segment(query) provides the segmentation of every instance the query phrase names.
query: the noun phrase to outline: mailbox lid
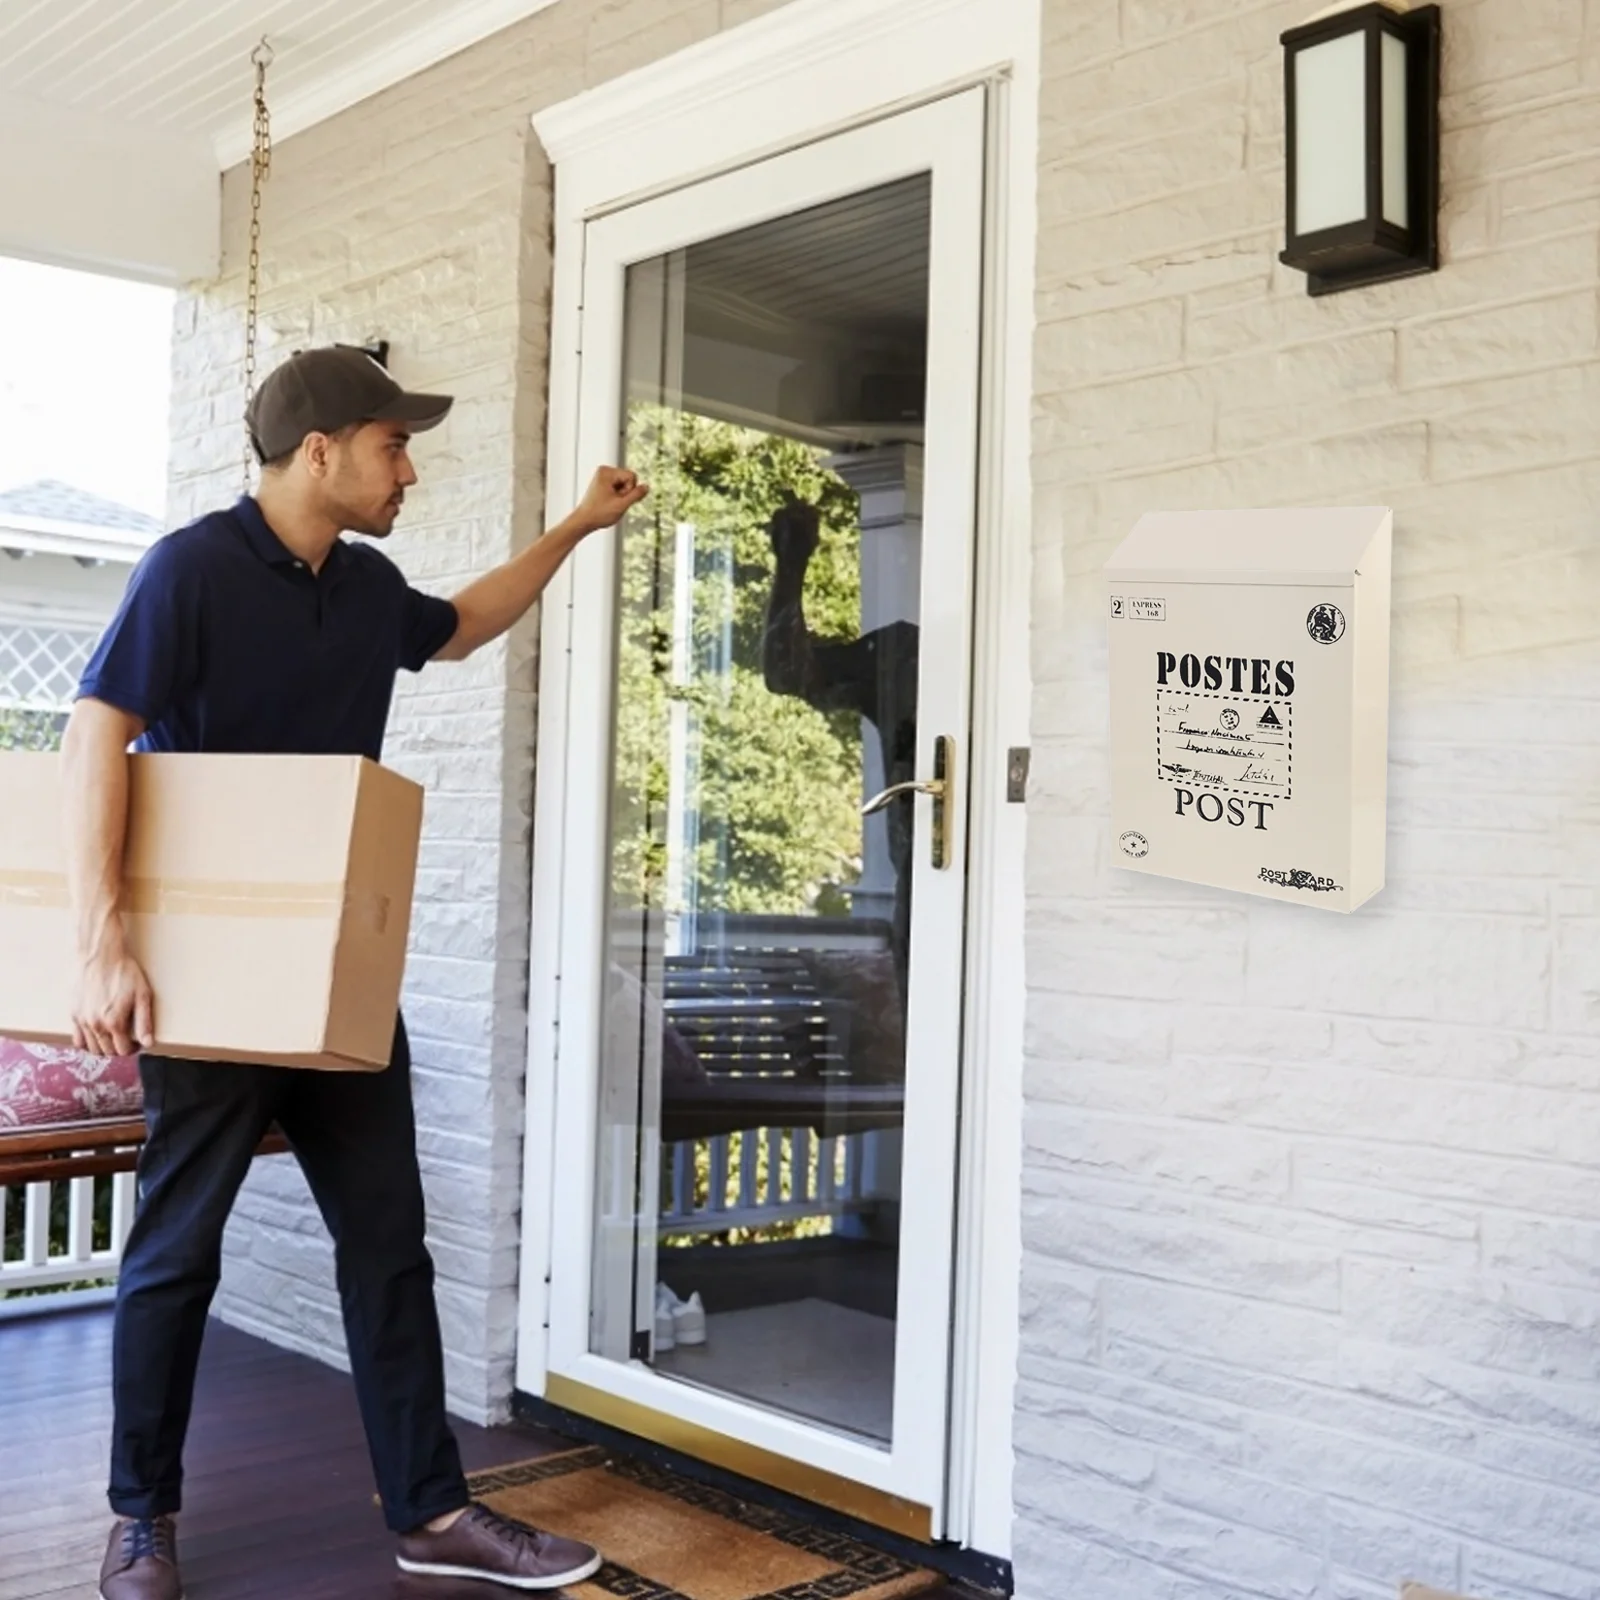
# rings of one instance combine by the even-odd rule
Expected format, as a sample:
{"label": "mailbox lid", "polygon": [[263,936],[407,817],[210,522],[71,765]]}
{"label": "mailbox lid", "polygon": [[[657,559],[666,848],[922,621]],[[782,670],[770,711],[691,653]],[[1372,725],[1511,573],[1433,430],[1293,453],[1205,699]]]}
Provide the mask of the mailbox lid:
{"label": "mailbox lid", "polygon": [[1104,564],[1108,579],[1133,583],[1178,583],[1351,588],[1365,565],[1382,555],[1372,548],[1390,526],[1392,511],[1382,506],[1157,512],[1144,514]]}

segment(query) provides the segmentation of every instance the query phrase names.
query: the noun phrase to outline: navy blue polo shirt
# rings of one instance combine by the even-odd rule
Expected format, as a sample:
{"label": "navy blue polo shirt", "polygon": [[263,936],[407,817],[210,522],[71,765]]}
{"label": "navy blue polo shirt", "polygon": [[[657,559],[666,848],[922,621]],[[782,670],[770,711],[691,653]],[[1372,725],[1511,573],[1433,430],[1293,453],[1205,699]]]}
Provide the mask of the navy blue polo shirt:
{"label": "navy blue polo shirt", "polygon": [[370,544],[338,541],[316,574],[273,534],[254,498],[244,497],[231,510],[215,512],[159,540],[137,564],[114,619],[85,669],[78,691],[139,717],[147,727],[135,748],[144,751],[362,755],[379,760],[397,671],[418,670],[454,636],[458,618],[453,604],[412,589],[395,564]]}

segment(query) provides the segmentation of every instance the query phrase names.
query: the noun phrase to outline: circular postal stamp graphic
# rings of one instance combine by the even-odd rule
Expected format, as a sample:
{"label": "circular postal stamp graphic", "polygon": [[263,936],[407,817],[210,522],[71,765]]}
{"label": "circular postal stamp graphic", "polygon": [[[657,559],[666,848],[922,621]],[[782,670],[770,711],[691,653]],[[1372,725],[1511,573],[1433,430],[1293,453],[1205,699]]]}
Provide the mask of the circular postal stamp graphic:
{"label": "circular postal stamp graphic", "polygon": [[1324,644],[1335,644],[1344,635],[1346,624],[1344,616],[1338,607],[1330,603],[1319,603],[1312,608],[1307,618],[1307,630],[1312,640]]}
{"label": "circular postal stamp graphic", "polygon": [[1226,731],[1234,731],[1240,724],[1240,715],[1236,709],[1229,707],[1222,711],[1219,720],[1221,728]]}
{"label": "circular postal stamp graphic", "polygon": [[1149,846],[1147,838],[1137,831],[1127,831],[1120,836],[1119,845],[1123,852],[1130,857],[1140,858],[1148,854]]}

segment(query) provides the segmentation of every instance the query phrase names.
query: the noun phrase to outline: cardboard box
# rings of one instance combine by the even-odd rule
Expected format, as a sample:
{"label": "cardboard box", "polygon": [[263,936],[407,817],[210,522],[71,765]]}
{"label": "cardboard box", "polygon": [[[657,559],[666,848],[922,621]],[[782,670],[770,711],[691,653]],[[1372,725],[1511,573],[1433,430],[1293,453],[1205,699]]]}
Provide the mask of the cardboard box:
{"label": "cardboard box", "polygon": [[1404,1583],[1400,1589],[1401,1600],[1469,1600],[1469,1597],[1454,1594],[1415,1583]]}
{"label": "cardboard box", "polygon": [[1106,564],[1113,785],[1112,861],[1120,867],[1342,912],[1353,911],[1383,887],[1385,872],[1391,513],[1380,507],[1151,513],[1140,520]]}
{"label": "cardboard box", "polygon": [[[176,1056],[314,1068],[381,1069],[390,1060],[406,952],[423,801],[420,787],[363,758],[336,756],[136,755],[130,758],[130,814],[124,873],[127,935],[154,989],[155,1051]],[[76,958],[65,871],[60,758],[53,755],[0,754],[0,1034],[24,1040],[70,1042]]]}

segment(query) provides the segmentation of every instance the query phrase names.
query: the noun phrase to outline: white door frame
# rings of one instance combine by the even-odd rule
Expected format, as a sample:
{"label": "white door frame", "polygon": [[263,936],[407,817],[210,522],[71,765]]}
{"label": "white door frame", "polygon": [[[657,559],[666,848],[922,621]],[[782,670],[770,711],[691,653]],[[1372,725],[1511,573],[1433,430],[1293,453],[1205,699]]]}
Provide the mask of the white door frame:
{"label": "white door frame", "polygon": [[[921,519],[920,653],[916,772],[932,775],[936,737],[955,736],[950,812],[955,870],[939,868],[930,857],[932,799],[919,796],[911,934],[903,1193],[899,1215],[892,1442],[885,1449],[756,1409],[732,1397],[591,1353],[591,1289],[596,1265],[590,1229],[558,1229],[553,1239],[546,1364],[562,1378],[812,1467],[928,1510],[930,1526],[943,1526],[947,1419],[966,908],[966,795],[975,530],[986,92],[972,88],[608,214],[587,227],[581,432],[586,456],[613,449],[623,412],[625,270],[628,266],[931,170],[932,183],[927,364],[927,457]],[[597,1184],[599,1039],[579,1030],[602,1013],[615,663],[613,619],[618,543],[593,540],[574,567],[575,609],[585,622],[570,648],[560,969],[564,1040],[558,1078],[575,1092],[557,1098],[555,1170],[559,1190],[587,1208]],[[656,1242],[649,1236],[634,1252],[652,1262]]]}
{"label": "white door frame", "polygon": [[[590,219],[645,198],[981,81],[1004,84],[991,130],[991,274],[976,579],[967,1005],[952,1345],[951,1442],[943,1534],[994,1555],[1010,1555],[1011,1422],[1018,1305],[1023,979],[1023,807],[1006,803],[1005,750],[1028,743],[1029,440],[1038,76],[1038,0],[794,0],[765,17],[536,116],[534,124],[556,166],[556,237],[547,503],[560,506],[576,498],[588,466],[576,460],[584,231]],[[570,797],[564,768],[571,691],[570,654],[574,585],[582,582],[582,552],[549,589],[543,608],[521,1281],[516,1388],[534,1396],[545,1392],[556,1071],[563,835]]]}

